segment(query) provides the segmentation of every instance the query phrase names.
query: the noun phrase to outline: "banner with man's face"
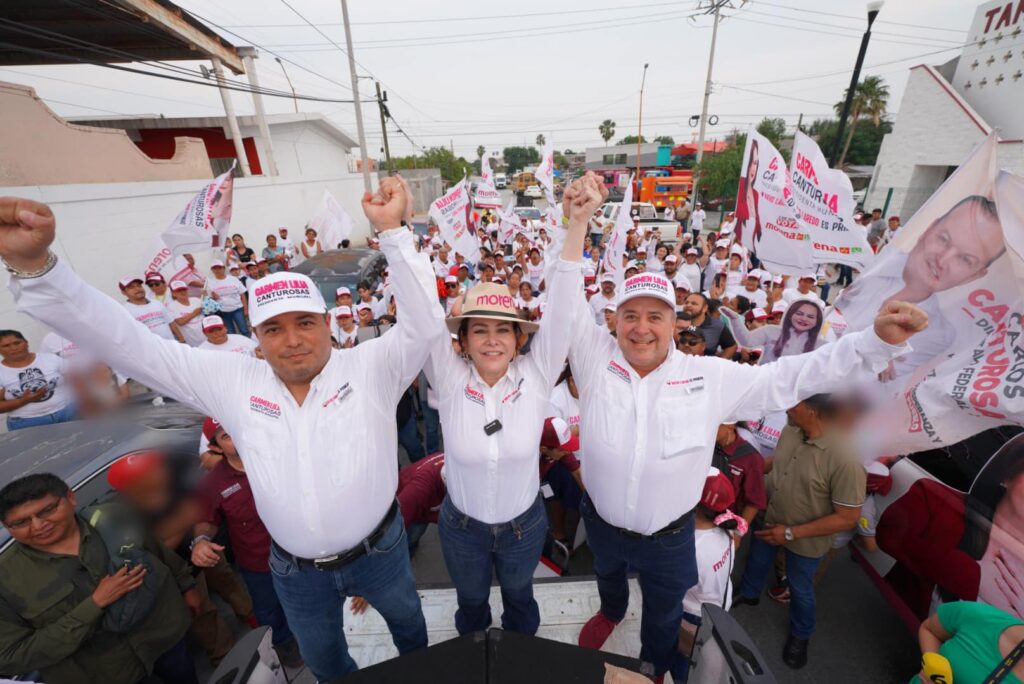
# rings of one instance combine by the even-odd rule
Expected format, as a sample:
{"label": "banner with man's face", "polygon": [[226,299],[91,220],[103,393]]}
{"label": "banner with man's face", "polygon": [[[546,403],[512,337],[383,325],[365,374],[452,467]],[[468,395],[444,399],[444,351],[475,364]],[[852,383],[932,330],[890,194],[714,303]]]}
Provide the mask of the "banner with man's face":
{"label": "banner with man's face", "polygon": [[883,427],[872,432],[883,437],[880,447],[892,453],[907,453],[958,442],[991,426],[1024,422],[1024,349],[1021,316],[1024,306],[1024,259],[1024,179],[995,169],[996,139],[994,135],[976,149],[968,159],[913,216],[892,241],[879,252],[873,265],[837,298],[827,319],[836,333],[870,327],[879,309],[892,300],[910,301],[923,309],[929,316],[929,326],[909,340],[913,351],[896,359],[881,377],[885,394],[896,397],[875,418]]}

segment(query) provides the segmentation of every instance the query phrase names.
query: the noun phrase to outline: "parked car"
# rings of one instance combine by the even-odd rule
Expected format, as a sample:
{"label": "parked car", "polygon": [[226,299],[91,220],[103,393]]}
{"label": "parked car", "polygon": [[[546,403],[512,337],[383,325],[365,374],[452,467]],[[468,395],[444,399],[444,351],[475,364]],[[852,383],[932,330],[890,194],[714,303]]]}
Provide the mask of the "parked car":
{"label": "parked car", "polygon": [[543,196],[542,188],[538,185],[532,185],[528,187],[524,192],[524,196],[536,199],[544,197]]}
{"label": "parked car", "polygon": [[[664,219],[658,209],[648,202],[633,202],[630,209],[631,213],[635,211],[640,220],[639,224],[640,230],[650,229],[659,231],[662,241],[671,244],[678,239],[680,224],[673,219]],[[606,202],[601,209],[601,215],[596,220],[601,229],[614,224],[618,217],[622,204],[621,202]]]}
{"label": "parked car", "polygon": [[382,252],[367,248],[332,250],[321,253],[305,261],[292,270],[309,276],[317,285],[329,306],[333,306],[336,289],[343,286],[349,287],[354,295],[358,283],[365,279],[374,289],[382,278],[382,274],[386,267],[386,258]]}

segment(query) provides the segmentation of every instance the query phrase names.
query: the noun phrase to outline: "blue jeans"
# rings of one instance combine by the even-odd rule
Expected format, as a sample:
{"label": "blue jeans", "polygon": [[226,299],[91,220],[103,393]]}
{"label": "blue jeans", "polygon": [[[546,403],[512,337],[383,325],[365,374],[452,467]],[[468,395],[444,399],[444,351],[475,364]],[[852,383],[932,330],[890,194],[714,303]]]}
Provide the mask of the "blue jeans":
{"label": "blue jeans", "polygon": [[187,648],[186,638],[184,637],[167,651],[159,656],[153,664],[153,674],[164,682],[171,682],[183,684],[199,684],[193,660]]}
{"label": "blue jeans", "polygon": [[7,416],[7,429],[10,431],[42,425],[46,425],[60,423],[75,420],[77,411],[74,404],[69,404],[63,408],[50,414],[42,416],[22,418],[11,416]]}
{"label": "blue jeans", "polygon": [[476,520],[458,510],[447,496],[443,502],[438,523],[442,550],[449,574],[456,588],[458,608],[454,619],[459,635],[487,629],[492,621],[489,599],[493,567],[499,583],[503,606],[502,625],[503,629],[530,635],[536,634],[540,622],[539,609],[533,595],[532,581],[547,535],[548,523],[542,499],[538,496],[529,509],[509,522],[491,525]]}
{"label": "blue jeans", "polygon": [[636,570],[642,594],[641,645],[640,660],[652,663],[657,675],[666,672],[675,660],[678,649],[678,634],[683,614],[682,602],[687,590],[698,582],[698,574],[696,565],[693,517],[679,532],[658,537],[634,537],[624,534],[600,518],[589,496],[583,495],[580,507],[581,518],[585,524],[588,542],[594,554],[594,567],[601,603],[601,613],[612,622],[620,622],[624,617],[628,608],[629,589],[627,581],[627,569]]}
{"label": "blue jeans", "polygon": [[425,433],[425,445],[427,454],[433,454],[440,451],[440,426],[439,411],[428,406],[424,400],[421,403]]}
{"label": "blue jeans", "polygon": [[252,571],[239,567],[238,571],[244,582],[252,599],[254,616],[259,624],[271,627],[273,646],[279,646],[294,638],[289,626],[282,606],[274,588],[273,579],[270,572],[262,572]]}
{"label": "blue jeans", "polygon": [[429,526],[429,523],[423,522],[413,522],[406,530],[408,547],[411,555],[414,553],[418,546],[419,541],[426,532]]}
{"label": "blue jeans", "polygon": [[[800,639],[810,639],[815,628],[815,600],[813,579],[822,557],[810,558],[795,553],[782,546],[786,562],[786,572],[791,596],[789,613],[790,631],[793,636]],[[740,588],[740,596],[746,598],[756,598],[760,596],[779,547],[771,545],[753,536]]]}
{"label": "blue jeans", "polygon": [[243,306],[230,312],[221,311],[219,314],[224,322],[228,333],[233,333],[248,337],[250,333],[247,325]]}
{"label": "blue jeans", "polygon": [[347,596],[362,596],[385,618],[396,647],[401,655],[427,646],[427,631],[419,597],[412,574],[402,517],[399,513],[394,519],[382,539],[363,556],[339,569],[323,571],[305,566],[300,569],[291,558],[283,555],[272,545],[270,564],[275,589],[306,664],[319,681],[330,681],[359,668],[349,654],[344,633],[344,601]]}
{"label": "blue jeans", "polygon": [[398,432],[398,442],[406,451],[411,464],[427,456],[419,437],[418,429],[415,412],[412,412],[404,425],[400,426]]}
{"label": "blue jeans", "polygon": [[[687,681],[690,664],[690,656],[683,655],[682,653],[678,653],[675,660],[670,669],[672,679],[674,684],[681,684]],[[683,612],[683,621],[691,624],[699,628],[702,623],[702,616]]]}

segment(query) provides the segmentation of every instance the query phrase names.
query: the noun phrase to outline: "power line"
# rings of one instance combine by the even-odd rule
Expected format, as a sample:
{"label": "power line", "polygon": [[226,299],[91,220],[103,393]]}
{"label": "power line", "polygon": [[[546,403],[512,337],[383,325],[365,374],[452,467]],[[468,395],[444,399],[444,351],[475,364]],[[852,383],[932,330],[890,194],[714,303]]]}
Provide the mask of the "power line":
{"label": "power line", "polygon": [[734,86],[719,84],[721,87],[755,94],[806,103],[827,106],[831,106],[830,103],[793,97],[779,94],[755,90]]}
{"label": "power line", "polygon": [[[854,19],[863,22],[866,17],[860,16],[846,15],[785,5],[765,0],[758,0],[759,4],[765,5],[787,10],[796,11],[803,13],[815,14],[840,18]],[[950,32],[963,34],[966,32],[961,29],[954,29],[943,27],[935,27],[882,20],[876,20],[876,23],[924,29],[929,30]]]}
{"label": "power line", "polygon": [[[799,26],[769,22],[762,20],[746,19],[733,17],[733,20],[742,22],[755,24],[759,26],[771,26],[802,31],[806,31],[806,29]],[[908,45],[922,47],[935,47],[934,42],[930,44],[879,38],[875,38],[875,42]],[[824,35],[831,35],[853,39],[859,39],[860,35],[849,33],[843,33],[832,31],[815,30],[815,34]],[[949,49],[956,49],[963,46],[961,44]],[[788,18],[780,17],[780,19],[791,20]]]}
{"label": "power line", "polygon": [[42,98],[46,104],[55,103],[96,111],[123,116],[128,116],[128,114],[121,112],[90,106],[44,97]]}
{"label": "power line", "polygon": [[[820,22],[783,16],[781,17],[775,14],[753,10],[747,10],[747,14],[770,17],[815,26],[821,26],[857,32],[858,36],[862,32],[862,28],[848,26],[844,25]],[[925,40],[950,44],[962,45],[963,41],[944,38],[935,38],[927,36],[923,36],[909,35],[901,33],[878,31],[871,32],[875,35],[893,36],[914,39]]]}

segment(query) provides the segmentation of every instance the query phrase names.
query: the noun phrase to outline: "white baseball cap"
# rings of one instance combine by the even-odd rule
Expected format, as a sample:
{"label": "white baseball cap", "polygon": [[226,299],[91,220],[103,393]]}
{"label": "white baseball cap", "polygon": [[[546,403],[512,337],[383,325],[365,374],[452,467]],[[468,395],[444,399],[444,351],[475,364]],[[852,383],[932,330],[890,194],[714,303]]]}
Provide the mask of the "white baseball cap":
{"label": "white baseball cap", "polygon": [[223,261],[218,259],[217,260],[213,260],[211,263],[211,268],[223,268],[225,265]]}
{"label": "white baseball cap", "polygon": [[613,302],[607,304],[606,305],[603,310],[604,311],[616,312],[617,310],[617,304]]}
{"label": "white baseball cap", "polygon": [[220,327],[226,327],[221,317],[217,315],[211,315],[203,317],[201,325],[204,332]]}
{"label": "white baseball cap", "polygon": [[810,272],[802,274],[799,278],[799,280],[812,280],[816,282],[818,278],[817,274]]}
{"label": "white baseball cap", "polygon": [[616,284],[616,279],[614,275],[610,273],[604,273],[601,278],[601,283],[609,283]]}
{"label": "white baseball cap", "polygon": [[692,247],[686,250],[686,255],[692,255],[699,256],[699,253],[697,249]]}
{"label": "white baseball cap", "polygon": [[741,246],[737,244],[733,244],[731,247],[730,252],[731,255],[735,255],[744,256],[744,251]]}
{"label": "white baseball cap", "polygon": [[600,291],[600,287],[598,285],[594,284],[595,285],[590,285],[585,288],[585,291],[591,294],[595,294],[599,292]]}
{"label": "white baseball cap", "polygon": [[280,314],[294,312],[325,313],[327,308],[322,295],[316,285],[308,276],[292,272],[271,273],[257,281],[250,283],[248,291],[250,321],[253,328]]}
{"label": "white baseball cap", "polygon": [[725,239],[720,239],[715,242],[715,249],[722,248],[729,248],[729,240]]}
{"label": "white baseball cap", "polygon": [[667,255],[664,261],[666,263],[674,263],[678,260],[676,255],[672,254],[668,255]]}
{"label": "white baseball cap", "polygon": [[336,289],[336,297],[343,295],[351,295],[351,290],[347,287],[343,286]]}
{"label": "white baseball cap", "polygon": [[690,282],[688,278],[684,276],[678,276],[674,281],[674,289],[682,289],[688,292],[692,291]]}
{"label": "white baseball cap", "polygon": [[135,276],[128,276],[122,277],[119,281],[119,285],[120,289],[124,289],[128,286],[135,282],[144,282],[143,278]]}
{"label": "white baseball cap", "polygon": [[449,275],[445,277],[444,282],[446,285],[449,284],[458,284],[458,281],[459,282],[457,277],[453,275]]}
{"label": "white baseball cap", "polygon": [[640,273],[625,280],[621,291],[616,301],[617,306],[621,307],[625,302],[638,297],[653,297],[662,301],[671,307],[675,307],[674,285],[665,277],[656,273]]}
{"label": "white baseball cap", "polygon": [[338,318],[353,318],[353,313],[351,308],[343,305],[336,308],[335,311],[335,317]]}
{"label": "white baseball cap", "polygon": [[178,280],[173,280],[169,285],[171,291],[176,291],[187,290],[188,286],[185,282]]}
{"label": "white baseball cap", "polygon": [[786,303],[780,301],[775,303],[772,308],[772,314],[779,313],[783,313],[787,310],[788,306]]}

